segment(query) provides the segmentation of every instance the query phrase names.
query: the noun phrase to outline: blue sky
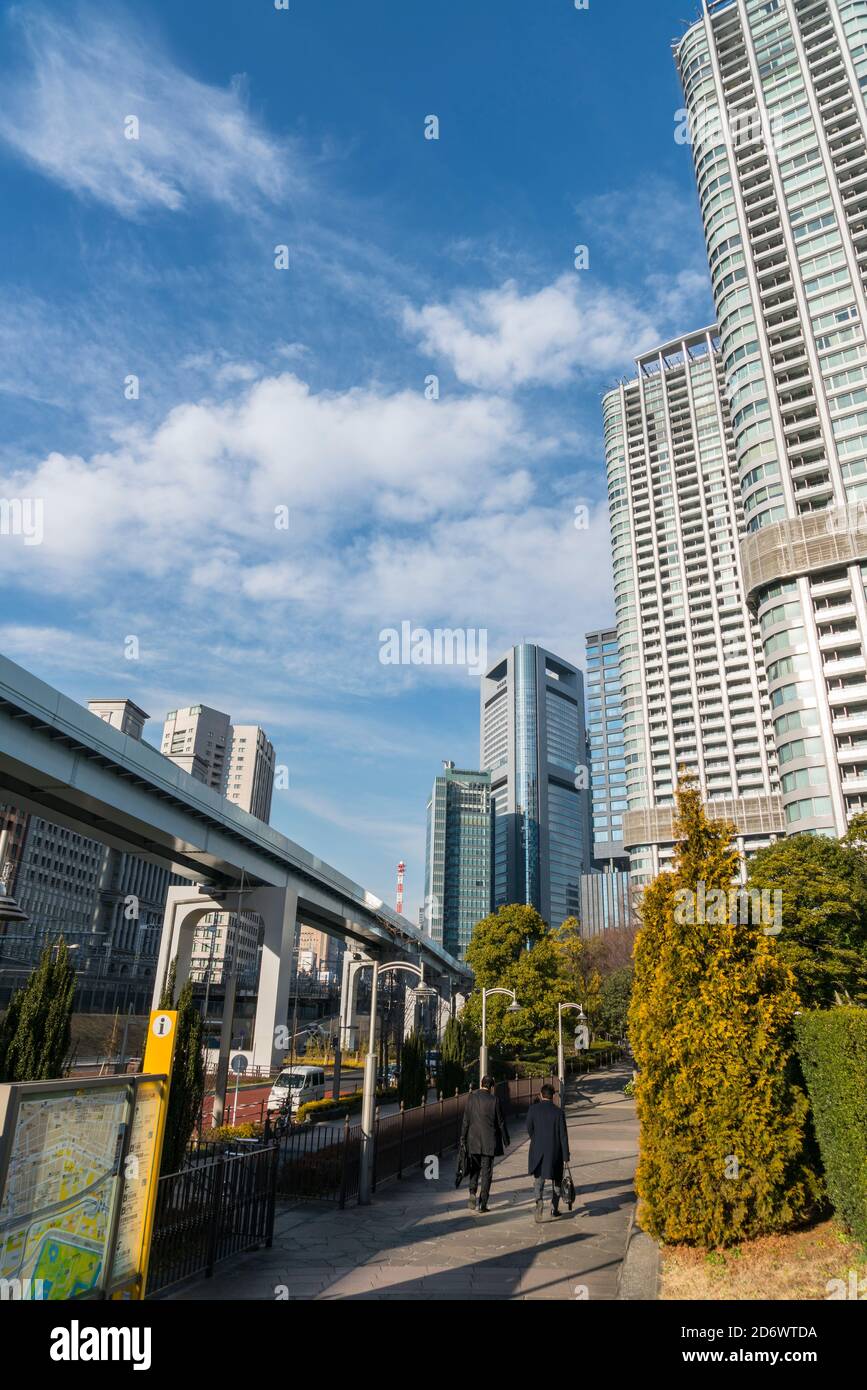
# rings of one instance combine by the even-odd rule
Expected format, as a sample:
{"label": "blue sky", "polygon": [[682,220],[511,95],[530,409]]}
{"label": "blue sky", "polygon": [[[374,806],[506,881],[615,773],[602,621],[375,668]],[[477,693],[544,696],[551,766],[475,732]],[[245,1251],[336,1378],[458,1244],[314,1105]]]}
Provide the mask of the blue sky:
{"label": "blue sky", "polygon": [[[478,762],[478,681],[464,670],[381,664],[380,631],[412,625],[486,630],[490,656],[525,638],[580,660],[583,632],[613,616],[599,402],[641,349],[712,320],[689,150],[673,140],[680,97],[669,44],[698,13],[697,0],[592,0],[586,12],[566,0],[367,0],[291,0],[288,12],[265,0],[194,0],[89,6],[25,3],[0,8],[0,496],[42,501],[44,541],[0,535],[0,649],[77,699],[131,696],[155,717],[147,736],[157,741],[166,710],[201,701],[265,726],[289,770],[289,789],[275,793],[272,823],[391,902],[397,859],[407,860],[408,909],[414,921],[422,895],[425,799],[443,757],[471,767]],[[589,246],[590,269],[574,269],[575,245]],[[439,117],[439,140],[424,139],[427,116]],[[425,378],[439,378],[439,400],[425,399]],[[587,530],[574,528],[577,505],[591,511]],[[275,269],[275,247],[286,245],[289,269]],[[124,138],[127,117],[137,118],[138,140]],[[124,381],[135,375],[139,398],[126,399]]]}

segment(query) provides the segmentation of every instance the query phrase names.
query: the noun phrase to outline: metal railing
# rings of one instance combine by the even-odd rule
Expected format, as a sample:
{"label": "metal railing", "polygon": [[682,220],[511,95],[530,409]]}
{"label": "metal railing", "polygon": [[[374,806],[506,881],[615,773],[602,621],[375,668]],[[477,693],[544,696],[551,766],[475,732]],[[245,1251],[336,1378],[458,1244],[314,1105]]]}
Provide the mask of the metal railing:
{"label": "metal railing", "polygon": [[342,1124],[291,1125],[277,1141],[277,1161],[276,1192],[279,1197],[289,1199],[311,1199],[337,1202],[342,1209],[347,1201],[358,1196],[361,1146],[361,1124],[350,1125],[348,1115]]}
{"label": "metal railing", "polygon": [[[333,1201],[341,1207],[358,1198],[362,1135],[361,1124],[350,1124],[348,1114],[342,1124],[293,1125],[275,1141],[254,1143],[239,1153],[237,1141],[200,1141],[190,1144],[185,1169],[159,1179],[147,1290],[148,1298],[195,1276],[211,1276],[218,1262],[242,1251],[272,1244],[276,1199]],[[383,1116],[376,1112],[374,1135],[373,1188],[390,1178],[398,1179],[427,1160],[457,1147],[469,1093],[465,1092]],[[535,1077],[509,1079],[498,1084],[495,1090],[508,1119],[527,1110],[545,1081],[559,1089],[556,1077]],[[603,1066],[622,1055],[623,1049],[613,1044],[598,1061]]]}
{"label": "metal railing", "polygon": [[212,1276],[216,1264],[238,1252],[272,1244],[274,1219],[277,1164],[276,1146],[270,1145],[239,1153],[230,1151],[159,1179],[147,1287],[148,1298],[195,1275]]}
{"label": "metal railing", "polygon": [[[362,1132],[360,1123],[351,1124],[347,1115],[342,1125],[292,1125],[278,1140],[277,1195],[283,1199],[333,1201],[341,1207],[358,1196]],[[386,1116],[375,1112],[372,1187],[393,1178],[398,1179],[431,1156],[441,1156],[458,1145],[468,1092],[424,1103]],[[557,1092],[557,1077],[532,1077],[501,1082],[495,1089],[508,1119],[526,1110],[544,1081],[550,1081]]]}

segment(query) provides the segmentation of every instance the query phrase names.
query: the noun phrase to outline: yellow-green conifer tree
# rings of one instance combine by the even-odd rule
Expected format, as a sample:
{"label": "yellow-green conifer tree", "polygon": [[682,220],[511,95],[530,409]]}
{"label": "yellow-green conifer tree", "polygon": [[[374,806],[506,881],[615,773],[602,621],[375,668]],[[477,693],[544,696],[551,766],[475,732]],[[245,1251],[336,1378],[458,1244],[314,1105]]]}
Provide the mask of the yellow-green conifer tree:
{"label": "yellow-green conifer tree", "polygon": [[641,1131],[637,1179],[641,1225],[657,1239],[713,1248],[785,1229],[808,1217],[822,1189],[808,1138],[808,1102],[794,1064],[792,1021],[798,1004],[791,973],[761,921],[738,921],[748,913],[728,899],[738,868],[733,825],[708,819],[695,786],[683,783],[677,795],[675,872],[660,874],[645,892],[635,950],[635,973],[628,1027],[638,1069],[636,1095]]}

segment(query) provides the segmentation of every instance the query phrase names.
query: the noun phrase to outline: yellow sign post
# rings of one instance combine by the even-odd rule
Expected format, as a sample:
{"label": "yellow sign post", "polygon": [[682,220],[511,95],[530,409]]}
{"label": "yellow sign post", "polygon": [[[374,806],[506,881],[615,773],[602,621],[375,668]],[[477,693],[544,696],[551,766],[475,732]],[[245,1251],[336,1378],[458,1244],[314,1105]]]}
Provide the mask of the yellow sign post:
{"label": "yellow sign post", "polygon": [[151,1243],[162,1154],[177,1033],[178,1013],[174,1010],[151,1011],[142,1071],[165,1074],[167,1079],[158,1122],[155,1150],[155,1175],[148,1194],[143,1239],[142,1269],[138,1297],[143,1299],[145,1295]]}
{"label": "yellow sign post", "polygon": [[[176,1043],[178,1014],[176,1010],[157,1010],[151,1012],[142,1066],[144,1075],[164,1075],[166,1079],[157,1105],[148,1122],[155,1126],[155,1133],[151,1141],[152,1155],[150,1179],[140,1201],[140,1256],[138,1277],[126,1287],[114,1294],[114,1298],[139,1300],[145,1297],[148,1269],[170,1089],[171,1076]],[[133,1138],[131,1153],[137,1147]]]}

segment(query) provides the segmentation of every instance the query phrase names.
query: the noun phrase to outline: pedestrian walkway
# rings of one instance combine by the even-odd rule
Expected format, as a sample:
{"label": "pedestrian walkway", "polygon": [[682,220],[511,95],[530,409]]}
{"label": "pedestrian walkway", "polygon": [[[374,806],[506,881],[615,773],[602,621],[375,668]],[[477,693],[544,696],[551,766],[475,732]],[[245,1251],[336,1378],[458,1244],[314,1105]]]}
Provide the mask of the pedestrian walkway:
{"label": "pedestrian walkway", "polygon": [[273,1249],[249,1253],[220,1268],[213,1279],[201,1280],[175,1295],[178,1299],[431,1300],[615,1299],[633,1211],[637,1132],[634,1103],[622,1094],[632,1070],[618,1066],[571,1083],[566,1111],[577,1200],[572,1212],[538,1226],[533,1219],[532,1185],[527,1176],[527,1139],[522,1116],[512,1119],[512,1145],[495,1166],[489,1213],[482,1215],[468,1211],[466,1183],[454,1189],[454,1152],[444,1155],[438,1179],[426,1179],[421,1171],[378,1188],[371,1206],[340,1209],[312,1203],[286,1205],[277,1213]]}

